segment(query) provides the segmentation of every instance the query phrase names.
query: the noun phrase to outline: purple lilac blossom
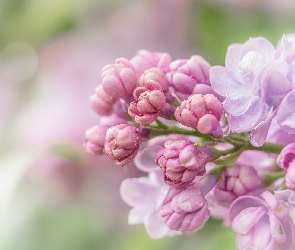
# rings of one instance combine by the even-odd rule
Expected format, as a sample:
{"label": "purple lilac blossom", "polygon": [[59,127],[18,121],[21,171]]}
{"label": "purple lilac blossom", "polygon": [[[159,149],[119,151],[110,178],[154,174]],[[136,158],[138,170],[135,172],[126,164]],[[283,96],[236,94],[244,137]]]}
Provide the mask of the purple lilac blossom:
{"label": "purple lilac blossom", "polygon": [[261,194],[262,199],[255,196],[242,196],[235,201],[230,208],[230,219],[232,222],[232,228],[237,234],[237,248],[241,250],[246,248],[261,250],[274,250],[278,249],[291,250],[294,248],[294,241],[295,237],[294,230],[294,225],[290,217],[288,208],[285,204],[285,200],[278,200],[273,194],[268,191],[266,191]]}
{"label": "purple lilac blossom", "polygon": [[291,134],[295,134],[295,113],[294,109],[289,107],[294,107],[295,101],[294,90],[295,92],[295,77],[294,79],[295,73],[295,34],[287,34],[282,37],[278,43],[275,56],[278,60],[285,62],[290,66],[290,70],[288,74],[288,79],[292,85],[293,91],[290,91],[284,98],[278,108],[277,115],[277,121],[281,128],[287,132]]}
{"label": "purple lilac blossom", "polygon": [[[228,47],[225,63],[225,67],[219,66],[212,67],[210,71],[210,79],[212,87],[219,95],[226,97],[224,105],[228,120],[232,131],[237,132],[248,132],[252,131],[251,143],[255,146],[261,146],[265,140],[268,128],[271,122],[272,114],[276,111],[283,99],[292,89],[288,74],[290,67],[288,63],[274,59],[275,50],[274,46],[266,39],[261,37],[256,38],[251,38],[243,44],[233,44]],[[263,129],[256,130],[259,125]]]}

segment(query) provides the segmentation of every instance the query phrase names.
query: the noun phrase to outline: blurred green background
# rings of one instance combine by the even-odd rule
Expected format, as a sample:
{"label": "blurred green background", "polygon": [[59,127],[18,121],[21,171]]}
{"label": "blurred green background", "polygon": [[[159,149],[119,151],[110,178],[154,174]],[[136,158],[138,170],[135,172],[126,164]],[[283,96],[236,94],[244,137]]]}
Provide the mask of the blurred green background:
{"label": "blurred green background", "polygon": [[[206,58],[212,65],[223,64],[227,46],[232,43],[246,41],[249,37],[264,36],[275,44],[283,34],[295,32],[295,8],[291,1],[281,1],[279,6],[273,1],[200,1],[162,0],[156,1],[122,0],[0,0],[0,53],[11,43],[18,42],[31,45],[39,58],[47,48],[69,34],[77,37],[85,35],[92,47],[104,45],[104,64],[109,63],[117,57],[135,54],[141,46],[140,42],[133,46],[133,41],[143,36],[146,43],[142,43],[142,49],[151,49],[161,51],[165,49],[174,56],[187,56],[199,54]],[[222,226],[222,222],[210,219],[204,228],[192,237],[180,236],[154,241],[147,236],[143,225],[129,226],[127,222],[129,207],[122,202],[119,196],[119,183],[118,176],[122,174],[122,169],[112,169],[111,173],[100,165],[100,170],[90,185],[86,185],[81,192],[65,199],[57,197],[50,192],[42,190],[40,183],[37,184],[24,175],[16,179],[10,198],[0,204],[7,207],[1,216],[0,246],[1,250],[120,250],[130,249],[155,250],[159,249],[206,250],[228,250],[235,249],[235,235],[231,230]],[[10,82],[19,98],[10,111],[2,133],[4,133],[1,148],[1,165],[8,167],[6,157],[13,150],[23,151],[11,142],[10,135],[13,131],[11,126],[23,108],[33,97],[33,93],[38,84],[37,78],[39,67],[35,73],[20,83]],[[162,8],[162,15],[154,17],[145,17],[144,12],[151,13],[154,8]],[[117,23],[123,18],[132,18],[123,31]],[[182,5],[184,6],[176,20],[169,12]],[[136,19],[146,18],[143,28],[137,26]],[[115,54],[119,47],[123,47],[122,54]],[[3,194],[9,189],[4,185]],[[101,65],[97,65],[98,77]],[[108,50],[114,53],[107,57]],[[157,22],[161,23],[161,28],[157,27]],[[23,160],[16,165],[23,165]],[[124,46],[128,47],[125,54]],[[19,154],[13,154],[14,159]]]}

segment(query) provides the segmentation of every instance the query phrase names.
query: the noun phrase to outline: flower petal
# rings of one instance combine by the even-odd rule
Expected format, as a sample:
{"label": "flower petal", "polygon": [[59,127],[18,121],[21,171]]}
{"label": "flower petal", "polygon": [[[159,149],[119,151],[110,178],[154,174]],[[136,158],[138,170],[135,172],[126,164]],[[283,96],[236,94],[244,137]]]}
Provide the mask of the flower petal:
{"label": "flower petal", "polygon": [[232,223],[232,227],[235,232],[239,234],[245,234],[259,221],[262,216],[266,214],[267,210],[267,208],[263,206],[259,207],[249,207],[243,210],[233,219]]}
{"label": "flower petal", "polygon": [[262,100],[264,100],[268,105],[273,107],[277,107],[285,96],[291,91],[291,85],[289,81],[282,73],[277,70],[273,69],[270,69],[263,77],[261,83],[261,93],[260,93]]}
{"label": "flower petal", "polygon": [[237,116],[241,115],[246,112],[249,108],[251,104],[256,98],[249,93],[248,94],[246,88],[242,88],[235,90],[233,90],[227,93],[227,98],[224,104],[224,107],[227,113],[231,114],[229,115]]}
{"label": "flower petal", "polygon": [[132,209],[130,211],[128,215],[128,223],[131,225],[140,224],[144,222],[144,219],[146,215],[150,212],[153,207],[147,206],[144,206],[140,207],[135,207]]}
{"label": "flower petal", "polygon": [[267,138],[268,132],[269,129],[273,119],[276,115],[277,114],[277,110],[274,111],[267,119],[258,124],[258,125],[250,134],[250,141],[253,146],[258,147],[262,146]]}
{"label": "flower petal", "polygon": [[158,145],[152,145],[154,146],[149,146],[139,152],[135,158],[134,161],[135,164],[138,169],[145,172],[156,171],[160,169],[158,165],[157,165],[155,161],[157,152],[160,150],[161,150],[162,147]]}
{"label": "flower petal", "polygon": [[248,52],[253,51],[254,51],[261,54],[264,57],[268,59],[272,59],[274,56],[275,49],[271,42],[266,39],[262,37],[257,37],[255,38],[251,38],[245,42],[241,49],[240,58],[240,59],[244,57]]}
{"label": "flower petal", "polygon": [[214,91],[222,96],[226,96],[227,93],[235,89],[239,89],[242,85],[232,77],[224,67],[220,66],[213,66],[210,70],[210,79],[211,85]]}
{"label": "flower petal", "polygon": [[286,131],[288,133],[294,134],[295,132],[295,109],[294,111],[295,103],[295,96],[293,92],[290,92],[282,101],[278,108],[277,119],[278,123],[282,129]]}
{"label": "flower petal", "polygon": [[249,207],[254,207],[265,206],[266,204],[263,200],[255,196],[242,196],[238,198],[232,203],[232,204],[229,210],[229,217],[231,221],[243,210]]}
{"label": "flower petal", "polygon": [[156,184],[151,182],[147,177],[141,177],[139,178],[132,178],[126,179],[121,183],[120,192],[122,199],[129,205],[133,207],[140,206],[151,205],[155,203],[157,198],[159,195],[159,188]]}
{"label": "flower petal", "polygon": [[228,49],[227,49],[225,61],[225,66],[231,76],[235,79],[241,82],[243,81],[243,79],[239,71],[239,68],[238,68],[240,60],[240,51],[243,45],[241,44],[236,43],[229,45]]}
{"label": "flower petal", "polygon": [[270,209],[269,209],[268,213],[270,226],[271,234],[273,238],[274,238],[276,242],[280,243],[284,243],[286,240],[286,235],[284,231],[283,227],[280,221],[273,213]]}
{"label": "flower petal", "polygon": [[246,112],[239,116],[229,116],[229,121],[231,129],[236,132],[248,132],[254,129],[261,121],[265,114],[266,105],[257,97],[258,98],[253,99],[251,104]]}
{"label": "flower petal", "polygon": [[168,234],[171,230],[165,225],[159,213],[160,212],[155,211],[152,211],[145,217],[144,222],[145,227],[148,234],[152,239],[158,239],[162,238]]}

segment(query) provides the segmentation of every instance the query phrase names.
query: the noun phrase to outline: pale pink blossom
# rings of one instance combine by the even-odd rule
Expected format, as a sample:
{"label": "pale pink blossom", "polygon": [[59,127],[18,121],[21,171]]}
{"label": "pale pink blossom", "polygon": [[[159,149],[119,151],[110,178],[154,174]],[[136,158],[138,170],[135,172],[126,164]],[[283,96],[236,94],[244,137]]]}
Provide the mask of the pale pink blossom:
{"label": "pale pink blossom", "polygon": [[139,149],[140,144],[142,141],[142,136],[139,132],[135,127],[124,124],[119,124],[121,125],[114,126],[108,129],[106,134],[105,145],[105,152],[108,157],[116,161],[117,166],[122,166],[126,165],[133,160],[137,153]]}
{"label": "pale pink blossom", "polygon": [[186,126],[198,129],[200,133],[207,134],[212,134],[216,136],[220,136],[222,132],[221,130],[221,126],[219,122],[222,116],[223,112],[223,105],[214,95],[210,94],[203,95],[199,94],[196,94],[189,97],[188,99],[183,101],[180,106],[176,109],[175,114],[177,121]]}
{"label": "pale pink blossom", "polygon": [[150,68],[143,72],[138,81],[138,85],[140,86],[144,86],[146,81],[148,80],[152,80],[158,82],[160,85],[163,91],[165,92],[168,90],[169,86],[169,82],[164,71],[159,68]]}
{"label": "pale pink blossom", "polygon": [[135,119],[137,123],[144,125],[154,122],[156,120],[160,113],[164,108],[166,104],[166,98],[160,85],[157,81],[149,80],[145,82],[145,86],[136,88],[133,95],[134,95],[135,101],[131,103],[128,110],[128,114]]}
{"label": "pale pink blossom", "polygon": [[169,67],[169,72],[167,73],[167,77],[171,85],[174,89],[176,93],[181,100],[185,100],[189,96],[193,94],[210,94],[208,93],[214,94],[214,92],[210,85],[209,78],[209,71],[211,67],[209,63],[201,56],[196,55],[188,59],[179,59],[172,62]]}
{"label": "pale pink blossom", "polygon": [[117,59],[116,64],[106,65],[102,70],[102,86],[106,94],[114,98],[122,97],[126,97],[133,93],[134,89],[136,88],[137,82],[137,77],[133,67],[128,61],[129,60],[122,58],[124,59]]}
{"label": "pale pink blossom", "polygon": [[167,53],[156,52],[152,52],[147,50],[139,50],[137,53],[130,61],[134,67],[138,77],[142,75],[147,69],[154,68],[158,68],[165,72],[169,71],[168,70],[169,65],[172,61],[171,56]]}

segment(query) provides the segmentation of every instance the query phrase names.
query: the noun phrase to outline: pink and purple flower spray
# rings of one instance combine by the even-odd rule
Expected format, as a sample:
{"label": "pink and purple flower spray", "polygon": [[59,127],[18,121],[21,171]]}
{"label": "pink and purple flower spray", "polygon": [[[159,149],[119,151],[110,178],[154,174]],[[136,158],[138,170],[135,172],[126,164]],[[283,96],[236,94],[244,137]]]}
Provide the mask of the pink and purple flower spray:
{"label": "pink and purple flower spray", "polygon": [[132,207],[129,216],[129,224],[143,223],[150,237],[156,239],[177,234],[192,235],[204,226],[210,216],[224,220],[224,224],[231,227],[237,235],[236,247],[240,250],[248,249],[265,250],[291,250],[295,248],[295,226],[291,216],[295,208],[294,194],[295,186],[295,93],[295,41],[293,35],[284,35],[276,47],[263,37],[251,38],[243,44],[233,44],[228,47],[224,66],[212,66],[201,56],[195,55],[188,59],[178,59],[173,61],[169,54],[142,50],[129,60],[120,57],[114,64],[104,67],[102,71],[102,84],[97,87],[91,99],[91,105],[98,114],[107,117],[115,122],[97,124],[85,134],[85,147],[88,152],[94,154],[104,153],[122,167],[133,161],[138,168],[148,174],[144,177],[127,179],[121,185],[121,195],[124,201]]}

